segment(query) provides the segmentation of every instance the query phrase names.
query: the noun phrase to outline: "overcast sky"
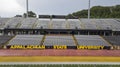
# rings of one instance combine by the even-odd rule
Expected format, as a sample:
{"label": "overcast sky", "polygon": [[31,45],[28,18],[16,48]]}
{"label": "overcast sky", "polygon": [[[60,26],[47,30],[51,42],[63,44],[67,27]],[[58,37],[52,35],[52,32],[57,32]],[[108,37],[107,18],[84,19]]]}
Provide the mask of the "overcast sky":
{"label": "overcast sky", "polygon": [[[29,0],[29,10],[33,11],[38,14],[46,14],[53,15],[51,14],[63,15],[67,15],[67,14],[75,12],[80,10],[87,9],[88,7],[88,0]],[[26,12],[26,0],[0,0],[0,16],[3,17],[12,17],[16,15],[17,14],[22,14]],[[91,7],[94,6],[100,5],[105,6],[113,6],[119,4],[120,6],[120,0],[91,0]]]}

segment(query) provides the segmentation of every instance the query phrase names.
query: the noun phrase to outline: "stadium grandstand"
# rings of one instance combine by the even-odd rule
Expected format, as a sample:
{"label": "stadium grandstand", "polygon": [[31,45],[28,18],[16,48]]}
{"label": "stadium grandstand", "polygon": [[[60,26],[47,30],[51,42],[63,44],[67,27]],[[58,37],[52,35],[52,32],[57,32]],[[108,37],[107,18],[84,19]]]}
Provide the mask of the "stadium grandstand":
{"label": "stadium grandstand", "polygon": [[[31,48],[33,48],[42,47],[39,49],[119,49],[120,43],[119,44],[120,36],[119,38],[120,32],[120,23],[119,19],[90,19],[90,23],[87,18],[66,18],[66,16],[60,15],[51,15],[53,16],[45,15],[39,15],[40,18],[26,18],[20,17],[4,18],[0,18],[0,21],[1,45],[2,43],[1,47],[8,48],[14,48],[12,47],[21,48],[27,48],[28,44],[30,49],[30,45],[32,45]],[[5,39],[3,38],[5,35]]]}
{"label": "stadium grandstand", "polygon": [[[105,3],[107,4],[100,4],[96,1],[93,2],[97,4],[91,4],[91,0],[88,0],[88,9],[86,9],[86,1],[83,3],[79,1],[75,1],[73,4],[74,1],[69,1],[71,2],[65,1],[53,2],[52,4],[52,1],[47,2],[47,1],[32,1],[27,0],[21,1],[14,0],[12,5],[12,1],[7,2],[6,0],[0,8],[4,11],[0,11],[1,12],[0,23],[0,67],[120,67],[120,20],[119,11],[120,5],[112,6],[113,5],[112,1],[108,2],[111,4]],[[35,12],[42,14],[51,12],[59,14],[64,14],[64,15],[37,15]],[[71,9],[76,10],[81,10],[70,14],[71,10]],[[9,17],[15,14],[16,14],[16,10],[18,15],[11,17]],[[83,7],[78,7],[78,5],[81,3]],[[9,7],[10,2],[13,7]],[[68,10],[69,14],[65,15]],[[55,12],[57,11],[62,11],[59,13]],[[19,13],[23,13],[23,15],[19,15]],[[95,5],[99,5],[100,6],[93,6]],[[23,2],[26,1],[26,4]],[[8,16],[7,18],[4,16]],[[56,6],[59,5],[59,7]],[[107,2],[109,1],[104,1]],[[71,7],[76,7],[74,8]],[[6,12],[8,11],[9,13]]]}

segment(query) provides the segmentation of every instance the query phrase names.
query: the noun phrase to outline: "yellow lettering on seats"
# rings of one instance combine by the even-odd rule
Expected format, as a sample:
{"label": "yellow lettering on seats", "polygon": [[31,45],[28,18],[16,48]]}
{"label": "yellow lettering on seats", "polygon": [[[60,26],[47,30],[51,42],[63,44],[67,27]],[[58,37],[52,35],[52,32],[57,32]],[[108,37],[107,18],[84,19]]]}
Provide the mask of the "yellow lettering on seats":
{"label": "yellow lettering on seats", "polygon": [[67,49],[67,46],[65,45],[60,46],[58,45],[54,45],[53,48],[56,49]]}

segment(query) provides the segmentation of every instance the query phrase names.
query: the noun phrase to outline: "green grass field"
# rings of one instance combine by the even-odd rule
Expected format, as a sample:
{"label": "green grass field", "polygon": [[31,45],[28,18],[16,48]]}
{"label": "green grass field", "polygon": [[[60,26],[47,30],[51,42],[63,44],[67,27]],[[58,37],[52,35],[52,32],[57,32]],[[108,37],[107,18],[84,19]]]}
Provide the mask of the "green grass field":
{"label": "green grass field", "polygon": [[0,65],[0,67],[120,67],[120,65],[78,65],[76,64],[72,65],[68,64],[70,65],[66,64],[62,65],[57,65],[53,64],[55,65]]}

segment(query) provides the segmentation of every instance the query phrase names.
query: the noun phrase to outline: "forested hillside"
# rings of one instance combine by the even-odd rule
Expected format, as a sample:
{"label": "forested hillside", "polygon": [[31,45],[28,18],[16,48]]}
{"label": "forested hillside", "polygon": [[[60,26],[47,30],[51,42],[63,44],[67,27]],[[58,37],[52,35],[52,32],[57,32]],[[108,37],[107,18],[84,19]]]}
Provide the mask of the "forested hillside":
{"label": "forested hillside", "polygon": [[[91,13],[91,18],[120,18],[120,5],[115,5],[117,6],[95,6],[91,8],[91,12],[90,15]],[[87,18],[88,16],[88,10],[86,9],[87,10],[78,11],[68,15],[68,17],[72,17],[70,16],[74,17],[73,16],[80,18]]]}

